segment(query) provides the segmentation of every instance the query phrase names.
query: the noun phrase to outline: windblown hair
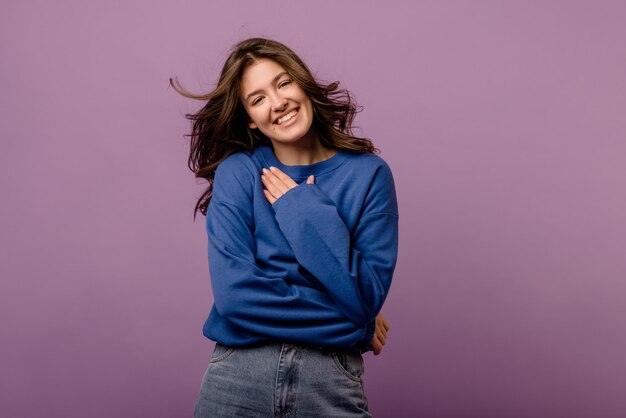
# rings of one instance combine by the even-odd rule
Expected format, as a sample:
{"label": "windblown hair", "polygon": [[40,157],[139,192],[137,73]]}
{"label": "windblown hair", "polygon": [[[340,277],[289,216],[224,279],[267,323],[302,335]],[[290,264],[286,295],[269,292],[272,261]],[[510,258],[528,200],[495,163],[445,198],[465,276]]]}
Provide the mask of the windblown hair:
{"label": "windblown hair", "polygon": [[244,151],[251,152],[260,145],[266,144],[271,146],[271,141],[259,130],[249,128],[249,117],[240,99],[241,80],[245,69],[259,59],[270,59],[281,65],[311,100],[314,114],[313,125],[323,146],[329,148],[374,153],[379,151],[369,139],[357,137],[352,134],[352,122],[355,114],[361,111],[362,107],[356,105],[350,93],[345,89],[338,89],[339,82],[324,84],[316,80],[307,66],[290,48],[276,41],[264,38],[250,38],[235,45],[223,66],[217,86],[212,92],[204,95],[194,95],[183,88],[177,79],[170,78],[170,85],[180,94],[188,98],[207,102],[197,113],[187,114],[186,118],[192,121],[192,132],[188,135],[191,139],[188,166],[195,176],[206,179],[209,183],[208,187],[197,202],[194,211],[194,220],[198,210],[205,216],[212,194],[213,181],[217,167],[222,161],[235,152]]}

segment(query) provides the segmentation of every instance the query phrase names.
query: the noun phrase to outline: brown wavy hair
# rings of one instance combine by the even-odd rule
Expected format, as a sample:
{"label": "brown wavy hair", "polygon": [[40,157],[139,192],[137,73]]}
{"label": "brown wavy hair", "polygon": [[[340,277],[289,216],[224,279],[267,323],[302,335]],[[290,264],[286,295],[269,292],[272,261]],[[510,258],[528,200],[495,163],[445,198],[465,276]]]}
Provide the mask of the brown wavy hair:
{"label": "brown wavy hair", "polygon": [[264,38],[251,38],[240,42],[234,46],[223,67],[217,86],[212,92],[202,95],[194,95],[183,88],[177,79],[170,78],[170,84],[177,92],[185,97],[207,102],[197,113],[187,114],[186,118],[192,121],[192,131],[187,136],[191,138],[188,165],[197,177],[206,179],[209,183],[208,187],[197,202],[194,211],[194,219],[199,209],[204,216],[212,195],[212,184],[217,166],[230,155],[239,151],[251,152],[257,147],[264,144],[271,145],[271,141],[259,130],[249,128],[249,117],[240,99],[241,78],[245,69],[259,59],[263,58],[270,59],[281,65],[311,100],[313,109],[313,125],[323,146],[329,148],[363,152],[378,153],[379,151],[369,139],[357,137],[352,134],[352,124],[354,116],[363,109],[357,106],[351,94],[345,89],[338,89],[339,81],[325,84],[315,79],[308,67],[292,50],[283,44],[273,40]]}

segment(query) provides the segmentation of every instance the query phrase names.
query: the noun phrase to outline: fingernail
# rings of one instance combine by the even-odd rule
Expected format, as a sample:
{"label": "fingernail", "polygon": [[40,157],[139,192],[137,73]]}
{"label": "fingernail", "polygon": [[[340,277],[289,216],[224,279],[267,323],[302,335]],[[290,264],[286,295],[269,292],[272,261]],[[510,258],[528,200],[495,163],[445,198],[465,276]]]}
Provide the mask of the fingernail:
{"label": "fingernail", "polygon": [[265,173],[269,172],[270,171],[265,168],[264,169],[263,167],[262,172]]}
{"label": "fingernail", "polygon": [[277,170],[276,169],[276,167],[272,166],[270,166],[270,170],[273,171]]}

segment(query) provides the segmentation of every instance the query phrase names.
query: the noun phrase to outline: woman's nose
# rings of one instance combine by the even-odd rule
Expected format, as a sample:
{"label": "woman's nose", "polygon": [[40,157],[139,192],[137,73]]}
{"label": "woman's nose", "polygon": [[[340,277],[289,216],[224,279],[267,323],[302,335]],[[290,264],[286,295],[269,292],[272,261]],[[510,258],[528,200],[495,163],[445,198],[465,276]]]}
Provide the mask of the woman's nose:
{"label": "woman's nose", "polygon": [[286,106],[287,106],[287,102],[286,98],[279,96],[275,96],[272,103],[274,105],[272,106],[275,111],[280,111],[285,110]]}

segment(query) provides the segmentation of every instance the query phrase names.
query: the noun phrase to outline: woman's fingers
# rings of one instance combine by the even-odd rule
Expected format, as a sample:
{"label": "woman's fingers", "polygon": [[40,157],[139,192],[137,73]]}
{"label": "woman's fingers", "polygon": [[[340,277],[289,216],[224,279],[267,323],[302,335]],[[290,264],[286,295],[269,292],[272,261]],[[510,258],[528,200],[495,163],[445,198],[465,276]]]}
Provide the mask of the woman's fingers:
{"label": "woman's fingers", "polygon": [[386,341],[386,336],[381,333],[382,332],[377,332],[376,334],[378,341],[382,344],[380,345],[385,345]]}
{"label": "woman's fingers", "polygon": [[375,355],[379,355],[382,351],[384,345],[385,345],[387,337],[387,332],[390,327],[388,323],[380,313],[376,316],[375,327],[375,332],[370,343]]}
{"label": "woman's fingers", "polygon": [[287,175],[278,169],[274,167],[270,167],[270,170],[263,168],[263,172],[261,178],[265,186],[272,194],[276,198],[278,198],[292,188],[298,185]]}
{"label": "woman's fingers", "polygon": [[[270,169],[263,168],[263,172],[261,175],[261,179],[264,186],[265,187],[264,192],[266,199],[272,204],[285,193],[298,185],[293,179],[276,167],[270,167]],[[314,184],[314,176],[309,176],[306,181],[307,184]]]}
{"label": "woman's fingers", "polygon": [[261,175],[261,180],[264,186],[263,192],[267,200],[272,204],[277,200],[280,195],[279,191],[270,181],[268,177],[264,174]]}
{"label": "woman's fingers", "polygon": [[377,336],[375,334],[370,343],[373,349],[374,353],[374,355],[377,355],[381,353],[383,346],[383,344],[379,341]]}
{"label": "woman's fingers", "polygon": [[261,177],[261,179],[264,185],[276,199],[277,199],[289,190],[292,187],[288,187],[281,179],[279,179],[276,175],[270,171],[264,168]]}
{"label": "woman's fingers", "polygon": [[263,192],[265,197],[268,201],[272,206],[277,199],[266,189],[264,189]]}
{"label": "woman's fingers", "polygon": [[379,355],[382,351],[383,347],[386,343],[387,336],[387,332],[389,328],[389,324],[380,313],[376,318],[375,325],[375,332],[370,343],[375,355]]}
{"label": "woman's fingers", "polygon": [[379,313],[378,317],[377,315],[377,320],[380,319],[382,324],[385,328],[386,332],[387,331],[390,329],[390,325],[382,315],[382,314]]}
{"label": "woman's fingers", "polygon": [[376,332],[380,332],[382,335],[386,337],[387,335],[387,330],[385,327],[382,316],[381,318],[379,315],[376,319]]}
{"label": "woman's fingers", "polygon": [[279,182],[285,186],[289,189],[293,188],[297,186],[297,184],[293,179],[276,167],[271,166],[269,172],[269,173],[274,175],[275,178],[279,180]]}

